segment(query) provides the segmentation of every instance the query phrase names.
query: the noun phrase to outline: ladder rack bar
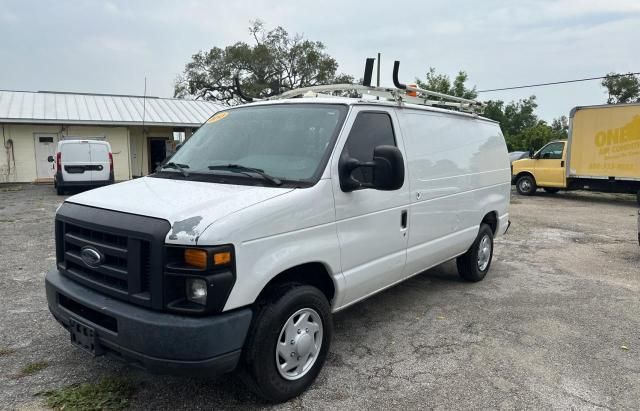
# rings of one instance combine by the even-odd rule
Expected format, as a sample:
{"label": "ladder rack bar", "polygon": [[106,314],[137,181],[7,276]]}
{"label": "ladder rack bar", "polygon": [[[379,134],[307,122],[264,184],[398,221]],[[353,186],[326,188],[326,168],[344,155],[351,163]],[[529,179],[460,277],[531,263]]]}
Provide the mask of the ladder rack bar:
{"label": "ladder rack bar", "polygon": [[[308,87],[291,90],[269,98],[266,100],[283,99],[303,96],[308,93],[317,94],[329,93],[339,91],[355,91],[365,95],[375,96],[385,98],[391,101],[405,102],[422,105],[431,106],[438,106],[457,107],[466,111],[471,111],[483,107],[482,103],[477,101],[444,94],[407,85],[405,89],[390,88],[349,84],[336,84],[334,85],[324,85]],[[406,92],[416,92],[418,96],[411,96]]]}

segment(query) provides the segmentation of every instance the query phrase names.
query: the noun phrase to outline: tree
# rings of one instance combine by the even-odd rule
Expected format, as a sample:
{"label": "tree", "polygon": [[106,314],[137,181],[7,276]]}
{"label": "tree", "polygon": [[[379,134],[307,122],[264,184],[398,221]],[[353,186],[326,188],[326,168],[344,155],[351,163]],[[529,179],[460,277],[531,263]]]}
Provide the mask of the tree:
{"label": "tree", "polygon": [[613,104],[640,102],[640,79],[635,75],[630,74],[626,75],[621,75],[614,73],[609,73],[602,82],[602,86],[606,88],[608,92],[607,104]]}
{"label": "tree", "polygon": [[502,100],[486,101],[483,115],[500,123],[509,151],[518,151],[537,150],[550,141],[567,138],[568,132],[568,120],[566,116],[562,116],[553,120],[551,127],[544,121],[539,119],[535,112],[537,105],[535,96],[505,104]]}
{"label": "tree", "polygon": [[224,48],[214,47],[208,51],[201,51],[192,56],[192,61],[186,64],[184,72],[176,81],[174,89],[174,97],[214,100],[229,104],[237,104],[242,101],[233,85],[233,78],[237,73],[242,84],[242,91],[247,95],[254,97],[268,97],[296,88],[325,84],[348,83],[353,82],[353,77],[344,74],[336,75],[338,64],[335,59],[327,54],[323,43],[306,39],[300,34],[290,36],[286,30],[280,26],[268,31],[260,20],[251,23],[249,30],[253,44],[240,42]]}
{"label": "tree", "polygon": [[558,137],[558,139],[564,139],[568,138],[569,121],[566,116],[562,115],[561,117],[555,118],[552,122],[551,127],[553,131]]}
{"label": "tree", "polygon": [[441,74],[437,74],[435,68],[430,67],[426,75],[426,81],[416,78],[417,85],[421,88],[441,93],[468,99],[475,99],[477,96],[476,87],[471,88],[467,88],[465,84],[468,79],[467,72],[461,71],[457,74],[452,83],[448,75]]}

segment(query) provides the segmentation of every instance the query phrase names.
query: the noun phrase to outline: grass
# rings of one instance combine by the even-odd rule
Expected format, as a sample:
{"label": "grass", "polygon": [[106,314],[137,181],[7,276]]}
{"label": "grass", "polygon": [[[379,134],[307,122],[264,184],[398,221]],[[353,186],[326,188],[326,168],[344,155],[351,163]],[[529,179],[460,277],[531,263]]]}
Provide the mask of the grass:
{"label": "grass", "polygon": [[77,384],[42,393],[46,399],[46,405],[56,410],[122,410],[128,407],[130,399],[136,390],[135,386],[130,380],[116,377],[106,377],[96,383],[89,383]]}
{"label": "grass", "polygon": [[11,355],[11,354],[15,353],[15,350],[11,348],[5,347],[0,347],[0,357]]}
{"label": "grass", "polygon": [[44,361],[38,361],[25,365],[16,376],[16,378],[21,378],[27,376],[32,375],[48,367],[48,362]]}

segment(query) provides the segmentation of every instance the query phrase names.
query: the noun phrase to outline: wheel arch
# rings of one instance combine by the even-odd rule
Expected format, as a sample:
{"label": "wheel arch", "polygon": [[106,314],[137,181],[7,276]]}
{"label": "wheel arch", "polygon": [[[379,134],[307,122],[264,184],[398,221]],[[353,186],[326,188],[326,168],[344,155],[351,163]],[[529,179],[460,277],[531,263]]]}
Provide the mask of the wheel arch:
{"label": "wheel arch", "polygon": [[494,236],[495,236],[498,228],[498,212],[494,210],[489,212],[485,214],[481,222],[481,224],[486,223],[490,227],[492,231]]}
{"label": "wheel arch", "polygon": [[516,184],[519,179],[524,176],[530,176],[536,184],[537,184],[535,176],[529,171],[520,171],[516,176],[515,180]]}
{"label": "wheel arch", "polygon": [[295,283],[313,286],[319,289],[327,298],[330,303],[334,300],[338,288],[333,277],[330,273],[329,269],[324,263],[315,261],[301,264],[293,266],[277,274],[266,283],[258,295],[256,301],[262,300],[270,294],[270,292],[279,286],[288,283]]}

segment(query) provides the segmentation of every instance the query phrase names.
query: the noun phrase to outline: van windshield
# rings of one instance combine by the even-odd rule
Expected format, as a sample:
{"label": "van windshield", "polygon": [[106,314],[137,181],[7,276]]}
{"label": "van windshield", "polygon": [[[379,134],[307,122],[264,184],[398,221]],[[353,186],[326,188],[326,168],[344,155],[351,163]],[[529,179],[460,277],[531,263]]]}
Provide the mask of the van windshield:
{"label": "van windshield", "polygon": [[201,179],[202,175],[231,177],[262,185],[272,180],[292,183],[299,182],[313,183],[317,180],[327,160],[347,111],[347,107],[343,105],[307,104],[276,104],[272,105],[241,107],[220,112],[213,116],[198,130],[168,162],[161,173],[188,178]]}

